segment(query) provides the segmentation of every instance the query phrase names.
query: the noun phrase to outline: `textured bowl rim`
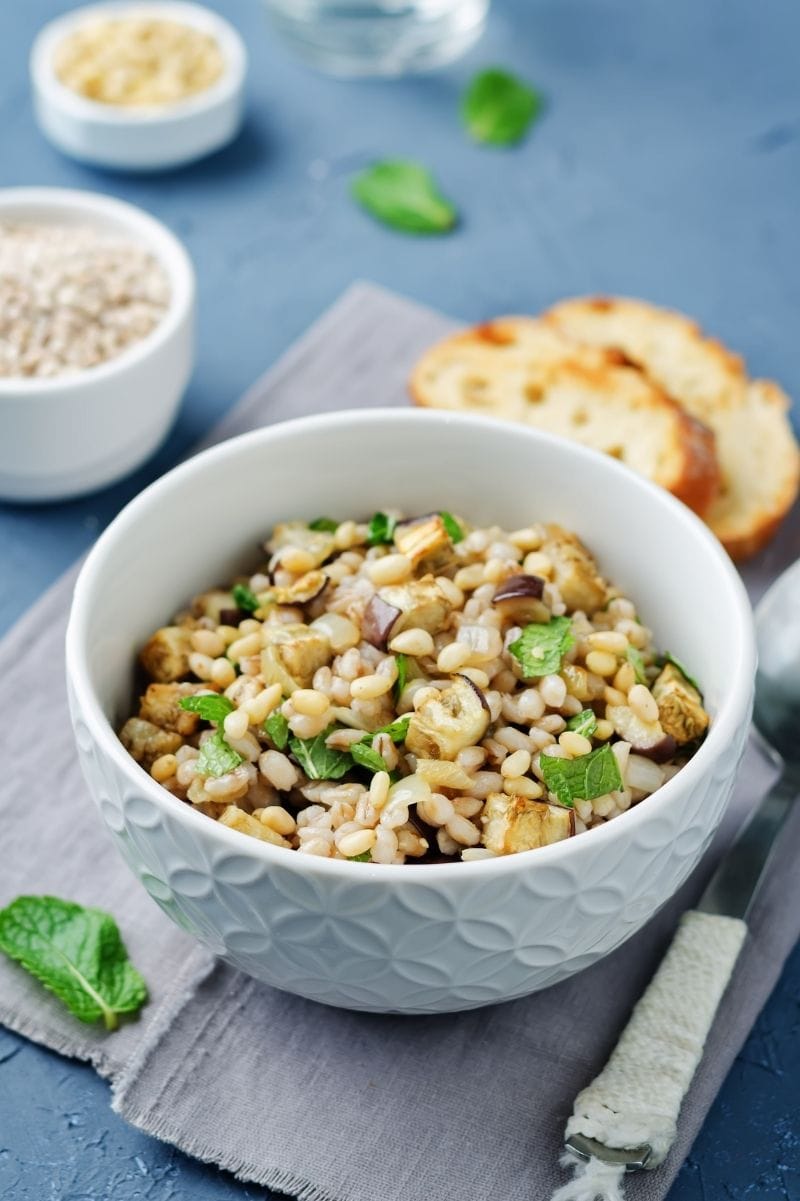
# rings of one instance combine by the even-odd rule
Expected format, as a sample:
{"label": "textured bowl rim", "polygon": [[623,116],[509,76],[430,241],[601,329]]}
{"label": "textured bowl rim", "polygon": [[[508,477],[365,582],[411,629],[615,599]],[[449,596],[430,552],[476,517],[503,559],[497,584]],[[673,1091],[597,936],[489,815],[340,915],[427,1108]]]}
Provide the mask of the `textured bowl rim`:
{"label": "textured bowl rim", "polygon": [[97,224],[97,218],[107,218],[148,248],[167,275],[170,285],[170,302],[162,318],[146,336],[108,361],[72,374],[45,378],[0,377],[0,403],[30,404],[63,392],[65,403],[71,393],[80,391],[89,383],[113,383],[113,379],[157,351],[171,338],[193,307],[196,289],[195,272],[187,250],[167,226],[141,208],[111,196],[88,190],[44,187],[17,187],[0,189],[0,221],[11,210],[23,213],[17,219],[21,222],[32,221],[41,213],[49,224],[57,222],[59,212],[70,217],[84,217],[86,226]]}
{"label": "textured bowl rim", "polygon": [[[203,115],[226,103],[242,89],[247,71],[247,50],[241,37],[232,24],[215,11],[187,0],[102,0],[69,11],[46,23],[36,36],[30,52],[29,71],[34,86],[48,101],[85,125],[118,128],[152,128]],[[109,17],[126,13],[160,15],[211,34],[219,45],[225,64],[221,77],[208,88],[183,100],[139,110],[105,104],[80,95],[62,83],[55,74],[53,60],[56,47],[70,33],[97,18]]]}
{"label": "textured bowl rim", "polygon": [[[452,872],[474,881],[556,863],[575,853],[576,846],[595,848],[597,854],[623,833],[656,817],[678,791],[694,790],[748,718],[756,661],[752,610],[741,579],[720,543],[694,513],[666,492],[605,455],[550,434],[484,417],[439,411],[393,408],[376,408],[302,417],[251,431],[208,448],[169,471],[130,502],[101,535],[85,561],[76,584],[66,639],[67,674],[92,738],[126,776],[161,809],[218,841],[220,845],[270,864],[316,875],[338,875],[349,881],[436,883],[454,879]],[[367,421],[387,425],[423,425],[444,431],[453,425],[495,433],[501,429],[577,464],[590,461],[608,472],[610,480],[623,477],[651,495],[689,539],[698,540],[721,572],[738,629],[730,667],[730,683],[704,743],[684,767],[647,800],[600,827],[573,838],[531,851],[467,863],[372,865],[298,854],[251,838],[210,819],[178,799],[158,784],[126,751],[104,713],[90,682],[87,658],[87,616],[92,593],[101,582],[106,555],[136,523],[140,515],[173,491],[182,491],[187,481],[201,477],[207,464],[236,459],[240,449],[255,444],[297,440],[305,434],[361,426]]]}

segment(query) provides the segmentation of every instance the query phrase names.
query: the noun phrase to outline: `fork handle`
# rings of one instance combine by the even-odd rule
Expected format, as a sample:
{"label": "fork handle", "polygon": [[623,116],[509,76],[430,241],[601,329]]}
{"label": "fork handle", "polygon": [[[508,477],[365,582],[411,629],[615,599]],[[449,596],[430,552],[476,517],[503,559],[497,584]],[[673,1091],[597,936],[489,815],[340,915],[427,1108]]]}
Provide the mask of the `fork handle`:
{"label": "fork handle", "polygon": [[651,1148],[646,1165],[649,1169],[660,1165],[674,1140],[681,1103],[691,1083],[721,999],[733,971],[747,931],[744,920],[692,910],[683,915],[674,938],[658,970],[637,1005],[617,1045],[603,1070],[578,1096],[566,1127],[567,1142],[571,1136],[583,1136],[608,1149]]}

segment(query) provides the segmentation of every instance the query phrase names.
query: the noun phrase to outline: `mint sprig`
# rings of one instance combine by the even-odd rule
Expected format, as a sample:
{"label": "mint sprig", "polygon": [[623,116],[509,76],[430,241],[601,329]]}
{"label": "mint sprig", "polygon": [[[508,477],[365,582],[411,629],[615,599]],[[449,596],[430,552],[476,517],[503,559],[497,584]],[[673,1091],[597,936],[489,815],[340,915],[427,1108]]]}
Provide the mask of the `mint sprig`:
{"label": "mint sprig", "polygon": [[147,985],[129,959],[117,925],[109,913],[51,896],[19,896],[0,912],[0,949],[23,967],[64,1003],[74,1016],[86,1024],[102,1019],[108,1031],[116,1030],[120,1014],[137,1013],[147,998]]}
{"label": "mint sprig", "polygon": [[607,744],[587,754],[573,759],[557,758],[544,754],[540,756],[539,762],[546,787],[555,795],[561,804],[571,808],[576,799],[593,799],[624,788],[617,760],[610,745]]}
{"label": "mint sprig", "polygon": [[560,672],[564,656],[575,643],[570,618],[565,616],[555,616],[545,623],[531,623],[524,628],[519,638],[509,646],[509,652],[520,662],[523,678],[535,678]]}
{"label": "mint sprig", "polygon": [[457,223],[458,215],[454,205],[441,194],[430,172],[419,163],[400,160],[386,160],[375,163],[358,174],[351,183],[351,194],[358,203],[378,221],[398,231],[414,234],[439,234],[449,231]]}
{"label": "mint sprig", "polygon": [[472,80],[462,100],[462,115],[468,131],[474,140],[480,143],[501,146],[511,145],[520,141],[542,109],[542,98],[537,91],[507,71],[497,68],[491,68],[478,73]]}

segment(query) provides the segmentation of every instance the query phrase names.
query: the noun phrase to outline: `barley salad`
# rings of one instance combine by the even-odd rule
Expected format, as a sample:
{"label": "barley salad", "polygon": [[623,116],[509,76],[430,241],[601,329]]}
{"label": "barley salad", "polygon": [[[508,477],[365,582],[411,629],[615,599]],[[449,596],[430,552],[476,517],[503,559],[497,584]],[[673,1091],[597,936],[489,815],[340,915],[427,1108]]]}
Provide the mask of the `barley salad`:
{"label": "barley salad", "polygon": [[695,751],[710,724],[698,685],[674,655],[658,652],[632,601],[608,580],[575,534],[551,523],[506,532],[498,527],[474,528],[446,511],[411,519],[387,510],[365,522],[327,519],[279,524],[265,545],[267,560],[255,574],[201,594],[142,647],[139,661],[148,680],[136,715],[126,720],[119,737],[132,756],[171,794],[224,825],[273,845],[311,855],[386,864],[476,860],[539,848],[604,824],[656,791]]}

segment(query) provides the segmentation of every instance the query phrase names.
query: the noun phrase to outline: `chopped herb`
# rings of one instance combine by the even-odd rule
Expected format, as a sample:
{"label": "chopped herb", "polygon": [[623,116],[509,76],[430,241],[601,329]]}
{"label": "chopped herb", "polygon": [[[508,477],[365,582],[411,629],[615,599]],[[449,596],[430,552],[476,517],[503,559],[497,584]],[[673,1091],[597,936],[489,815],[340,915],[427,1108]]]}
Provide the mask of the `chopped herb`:
{"label": "chopped herb", "polygon": [[635,676],[636,682],[640,684],[647,684],[647,679],[644,660],[639,650],[633,646],[629,645],[626,652],[626,658],[629,664],[633,667]]}
{"label": "chopped herb", "polygon": [[439,514],[445,529],[452,543],[456,544],[460,542],[464,539],[464,533],[458,521],[448,511],[441,511]]}
{"label": "chopped herb", "polygon": [[402,653],[397,653],[395,657],[397,669],[397,677],[394,687],[394,696],[397,701],[405,688],[408,674],[408,663],[407,656]]}
{"label": "chopped herb", "polygon": [[501,69],[493,68],[478,73],[471,82],[462,100],[462,115],[467,128],[473,139],[480,143],[498,145],[509,145],[520,141],[542,108],[542,98],[535,90],[511,74]]}
{"label": "chopped herb", "polygon": [[196,761],[198,774],[206,776],[217,777],[224,775],[234,770],[243,762],[243,757],[231,747],[225,738],[222,729],[217,728],[213,735],[205,740],[200,749],[200,753]]}
{"label": "chopped herb", "polygon": [[585,755],[569,760],[541,754],[539,761],[545,783],[549,791],[555,795],[561,804],[571,808],[575,799],[593,799],[622,788],[623,784],[617,760],[610,745],[605,745]]}
{"label": "chopped herb", "polygon": [[421,165],[413,161],[386,160],[372,165],[358,174],[351,183],[351,194],[357,202],[379,221],[401,232],[416,234],[434,234],[447,232],[455,225],[458,217],[457,210],[439,191],[431,174]]}
{"label": "chopped herb", "polygon": [[412,715],[408,714],[397,719],[392,723],[381,728],[369,736],[371,739],[376,734],[388,734],[395,743],[400,743],[405,741]]}
{"label": "chopped herb", "polygon": [[129,959],[114,918],[103,911],[51,896],[20,896],[0,911],[0,949],[24,968],[61,1000],[75,1017],[88,1024],[102,1018],[108,1031],[117,1029],[119,1015],[137,1012],[148,997],[146,984]]}
{"label": "chopped herb", "polygon": [[539,677],[559,672],[561,668],[563,657],[574,644],[570,618],[565,616],[552,617],[547,623],[531,623],[524,628],[519,638],[509,646],[509,651],[520,663],[524,678]]}
{"label": "chopped herb", "polygon": [[289,734],[289,726],[288,719],[278,710],[276,710],[267,717],[263,724],[264,731],[272,741],[276,749],[283,751],[287,745]]}
{"label": "chopped herb", "polygon": [[690,685],[696,689],[698,693],[702,696],[702,691],[698,682],[688,671],[680,660],[670,652],[668,651],[662,655],[662,666],[668,663],[673,665],[683,676]]}
{"label": "chopped herb", "polygon": [[352,862],[371,862],[371,852],[368,850],[360,854],[350,858]]}
{"label": "chopped herb", "polygon": [[339,523],[330,518],[320,517],[308,523],[308,528],[313,531],[318,532],[326,532],[335,533],[339,526]]}
{"label": "chopped herb", "polygon": [[585,709],[571,717],[567,722],[567,729],[580,734],[585,737],[590,738],[595,733],[597,726],[597,719],[595,713],[590,709]]}
{"label": "chopped herb", "polygon": [[369,523],[367,537],[368,544],[372,546],[382,544],[392,544],[394,532],[397,523],[397,519],[382,512],[378,512],[373,515]]}
{"label": "chopped herb", "polygon": [[382,771],[388,771],[388,767],[382,756],[372,747],[371,742],[361,741],[351,745],[350,752],[353,760],[358,766],[363,767],[374,773]]}
{"label": "chopped herb", "polygon": [[232,596],[238,608],[246,612],[251,613],[260,608],[260,603],[255,593],[247,585],[237,584],[232,588]]}
{"label": "chopped herb", "polygon": [[343,777],[352,765],[351,756],[344,752],[326,747],[326,740],[334,730],[335,726],[331,726],[312,739],[302,740],[293,735],[289,735],[288,742],[290,750],[310,780],[339,779]]}
{"label": "chopped herb", "polygon": [[219,723],[223,722],[226,716],[233,711],[235,707],[231,700],[226,696],[214,693],[184,696],[179,700],[179,707],[184,710],[196,713],[205,721]]}

